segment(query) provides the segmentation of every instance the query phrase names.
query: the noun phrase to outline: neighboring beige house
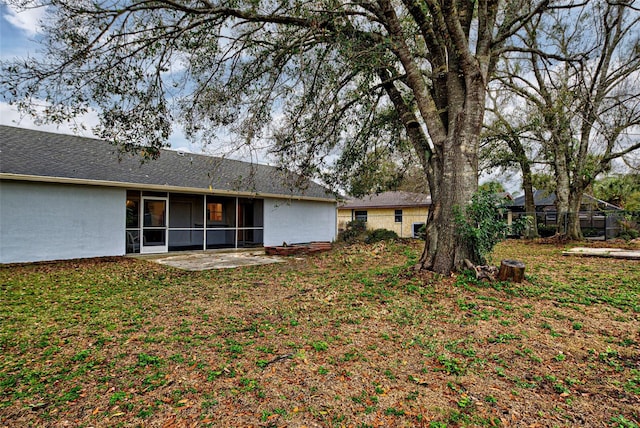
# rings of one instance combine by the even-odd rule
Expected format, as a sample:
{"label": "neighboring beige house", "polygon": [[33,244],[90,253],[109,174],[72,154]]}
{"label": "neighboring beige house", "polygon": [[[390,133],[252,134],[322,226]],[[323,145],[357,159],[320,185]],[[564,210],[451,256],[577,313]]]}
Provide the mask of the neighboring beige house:
{"label": "neighboring beige house", "polygon": [[371,195],[358,199],[351,199],[346,201],[338,206],[338,231],[344,230],[348,222],[358,219],[365,221],[369,230],[385,228],[394,231],[401,237],[414,237],[421,226],[425,224],[431,201],[430,195],[400,191],[391,191],[375,195]]}

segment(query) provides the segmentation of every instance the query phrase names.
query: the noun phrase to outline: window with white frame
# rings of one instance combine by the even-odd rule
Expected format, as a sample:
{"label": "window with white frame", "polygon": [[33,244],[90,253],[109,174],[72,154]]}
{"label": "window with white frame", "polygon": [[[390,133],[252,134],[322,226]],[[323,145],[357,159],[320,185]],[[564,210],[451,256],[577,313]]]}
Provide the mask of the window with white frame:
{"label": "window with white frame", "polygon": [[365,222],[367,222],[367,211],[365,210],[356,210],[354,213],[355,220],[359,220]]}

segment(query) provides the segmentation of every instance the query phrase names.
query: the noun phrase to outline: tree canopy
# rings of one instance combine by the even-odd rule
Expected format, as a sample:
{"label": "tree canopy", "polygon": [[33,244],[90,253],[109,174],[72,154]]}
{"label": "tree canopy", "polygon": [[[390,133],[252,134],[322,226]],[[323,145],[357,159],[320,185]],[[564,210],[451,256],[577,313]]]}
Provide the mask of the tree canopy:
{"label": "tree canopy", "polygon": [[34,103],[43,102],[46,121],[60,121],[95,107],[101,116],[99,135],[130,151],[144,146],[144,153],[152,158],[166,141],[174,121],[182,122],[189,136],[203,140],[214,140],[222,128],[233,133],[240,144],[266,141],[283,166],[305,174],[319,176],[331,185],[331,172],[357,171],[357,164],[376,147],[398,148],[411,153],[426,175],[433,204],[427,228],[427,241],[421,263],[424,268],[447,274],[477,253],[456,231],[452,221],[454,207],[468,204],[477,188],[478,140],[483,120],[486,88],[498,58],[513,46],[510,42],[538,13],[551,7],[570,7],[573,1],[425,0],[359,0],[352,2],[329,0],[199,0],[181,1],[112,0],[108,2],[87,2],[67,0],[41,0],[33,3],[48,9],[43,31],[44,56],[3,63],[1,83],[7,98],[32,114]]}
{"label": "tree canopy", "polygon": [[[640,14],[634,0],[612,2],[586,2],[567,9],[549,9],[524,25],[525,30],[520,37],[522,49],[518,52],[512,52],[499,63],[495,89],[509,92],[516,100],[520,113],[508,118],[510,130],[526,130],[526,134],[506,133],[498,134],[494,125],[494,139],[501,138],[513,154],[513,159],[522,159],[524,143],[536,145],[536,149],[528,149],[537,157],[527,159],[529,166],[520,162],[525,177],[534,161],[551,166],[545,171],[553,173],[559,215],[568,217],[567,235],[572,238],[582,238],[578,213],[584,192],[600,174],[609,172],[613,161],[621,158],[631,162],[629,155],[640,148],[637,131],[640,125]],[[497,115],[496,125],[505,121],[503,116]]]}
{"label": "tree canopy", "polygon": [[629,211],[640,211],[640,174],[628,174],[624,175],[612,176],[596,181],[593,185],[594,196],[607,202]]}

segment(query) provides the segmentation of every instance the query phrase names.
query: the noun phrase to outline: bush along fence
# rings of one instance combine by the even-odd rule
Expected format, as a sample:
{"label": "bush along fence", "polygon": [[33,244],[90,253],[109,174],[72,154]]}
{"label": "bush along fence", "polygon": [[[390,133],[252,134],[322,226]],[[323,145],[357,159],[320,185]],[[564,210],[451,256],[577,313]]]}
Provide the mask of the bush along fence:
{"label": "bush along fence", "polygon": [[[640,211],[624,211],[620,210],[606,211],[593,211],[580,211],[579,215],[582,232],[585,238],[598,240],[619,239],[630,240],[640,237]],[[560,215],[555,211],[543,211],[534,213],[516,212],[511,213],[513,222],[524,217],[536,218],[538,233],[541,237],[548,237],[554,235],[558,230],[558,225],[560,226],[559,232],[566,232],[568,221],[567,219],[568,215]]]}
{"label": "bush along fence", "polygon": [[[595,211],[583,211],[579,213],[582,231],[585,238],[599,240],[619,239],[630,240],[640,237],[640,211],[624,211],[620,210],[604,211],[593,210]],[[407,237],[420,238],[426,222],[426,215],[405,216],[401,219],[395,215],[369,214],[366,221],[360,220],[362,231],[346,227],[352,221],[351,216],[338,216],[338,230],[347,236],[377,229],[385,229],[396,232],[399,237]],[[510,211],[504,212],[502,218],[510,225],[514,226],[509,235],[514,237],[519,235],[523,230],[516,230],[516,224],[521,223],[521,227],[526,227],[527,221],[522,221],[524,217],[536,218],[538,233],[541,237],[553,236],[557,230],[557,225],[560,224],[560,233],[565,232],[567,228],[567,216],[561,216],[555,211],[540,211],[533,213]]]}

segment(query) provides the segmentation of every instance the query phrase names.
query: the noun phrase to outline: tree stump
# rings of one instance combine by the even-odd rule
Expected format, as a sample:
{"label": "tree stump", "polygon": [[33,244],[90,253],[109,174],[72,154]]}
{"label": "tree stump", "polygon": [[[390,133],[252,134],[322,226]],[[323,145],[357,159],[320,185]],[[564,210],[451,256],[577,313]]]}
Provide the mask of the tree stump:
{"label": "tree stump", "polygon": [[502,281],[506,281],[508,280],[519,283],[524,279],[525,263],[515,260],[502,260],[498,274],[498,280]]}

